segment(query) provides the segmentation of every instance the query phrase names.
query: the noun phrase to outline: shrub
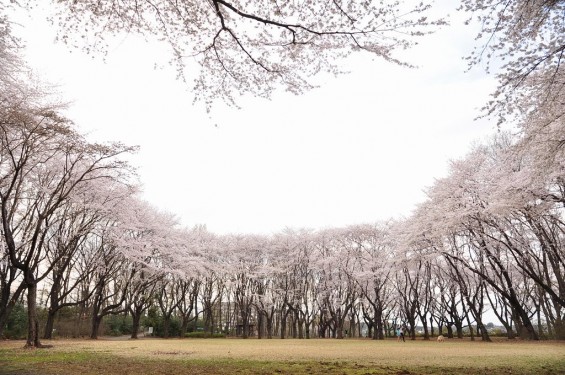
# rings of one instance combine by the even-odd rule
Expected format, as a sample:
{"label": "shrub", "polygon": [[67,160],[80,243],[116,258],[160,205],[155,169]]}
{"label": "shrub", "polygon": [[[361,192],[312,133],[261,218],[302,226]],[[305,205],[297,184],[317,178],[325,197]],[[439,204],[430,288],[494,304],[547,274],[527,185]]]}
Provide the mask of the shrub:
{"label": "shrub", "polygon": [[[164,328],[165,322],[163,317],[160,313],[156,306],[149,308],[146,316],[142,318],[141,325],[146,328],[149,327],[153,327],[153,331],[152,335],[159,337],[164,337]],[[172,316],[170,320],[168,329],[169,337],[177,337],[181,336],[181,320],[177,317]]]}
{"label": "shrub", "polygon": [[105,317],[105,325],[107,329],[108,334],[112,336],[118,336],[132,333],[132,329],[133,323],[131,316],[127,315],[112,315]]}
{"label": "shrub", "polygon": [[6,324],[4,331],[4,337],[8,339],[24,339],[27,334],[27,311],[24,305],[20,303],[15,305],[8,318]]}
{"label": "shrub", "polygon": [[199,331],[197,332],[189,332],[185,334],[185,337],[190,338],[225,338],[226,336],[225,334],[219,333],[215,333],[213,334],[209,332],[203,332]]}

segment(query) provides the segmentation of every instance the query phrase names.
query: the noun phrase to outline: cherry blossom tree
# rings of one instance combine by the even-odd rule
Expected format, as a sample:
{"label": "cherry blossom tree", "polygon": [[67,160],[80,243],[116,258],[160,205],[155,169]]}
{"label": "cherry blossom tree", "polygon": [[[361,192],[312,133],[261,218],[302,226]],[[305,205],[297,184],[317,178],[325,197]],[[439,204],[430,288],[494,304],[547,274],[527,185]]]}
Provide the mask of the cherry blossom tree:
{"label": "cherry blossom tree", "polygon": [[178,289],[183,284],[174,275],[166,274],[156,283],[155,299],[163,318],[163,338],[169,338],[170,334],[170,325],[173,314],[176,310],[181,302],[182,297]]}
{"label": "cherry blossom tree", "polygon": [[179,266],[185,262],[182,232],[174,215],[160,211],[146,202],[132,197],[118,214],[116,224],[113,230],[114,236],[111,241],[115,246],[115,250],[127,259],[127,269],[121,272],[128,275],[126,284],[124,305],[129,311],[133,319],[132,338],[137,338],[142,314],[153,305],[157,292],[156,288],[164,277],[171,273],[183,274]]}
{"label": "cherry blossom tree", "polygon": [[92,289],[88,288],[89,292],[77,293],[77,288],[80,288],[89,278],[92,272],[85,272],[88,267],[80,269],[86,265],[82,262],[87,259],[83,256],[84,251],[88,251],[88,244],[95,232],[100,222],[107,220],[113,212],[112,207],[124,199],[128,199],[135,190],[131,187],[118,182],[112,183],[104,179],[94,179],[88,182],[88,187],[83,189],[77,189],[61,207],[51,221],[46,237],[45,244],[46,263],[54,265],[48,278],[50,283],[48,314],[43,337],[47,339],[52,338],[54,319],[59,310],[73,306],[82,305],[91,297]]}
{"label": "cherry blossom tree", "polygon": [[544,0],[521,2],[506,0],[502,1],[488,0],[484,1],[462,0],[462,9],[470,13],[482,24],[482,29],[477,38],[480,44],[470,59],[471,66],[486,61],[488,67],[490,62],[497,66],[496,71],[499,82],[499,88],[494,94],[494,100],[488,106],[489,111],[499,113],[501,122],[506,121],[508,115],[514,114],[521,117],[531,111],[532,99],[536,101],[533,112],[543,115],[543,111],[551,108],[560,110],[552,114],[553,119],[559,118],[563,113],[563,105],[562,101],[564,81],[563,59],[565,51],[565,22],[563,18],[565,4],[558,0]]}
{"label": "cherry blossom tree", "polygon": [[[442,334],[442,329],[445,323],[448,338],[455,337],[453,333],[453,326],[455,326],[457,338],[463,338],[463,328],[468,312],[465,301],[461,293],[459,284],[454,281],[458,279],[451,273],[454,271],[450,265],[442,259],[437,261],[434,276],[437,280],[438,290],[438,295],[436,301],[436,308],[433,314],[433,318],[438,322],[439,334]],[[432,336],[433,334],[433,326],[432,328]]]}
{"label": "cherry blossom tree", "polygon": [[392,279],[396,268],[390,233],[390,228],[387,223],[373,225],[359,225],[346,228],[349,232],[348,237],[354,246],[356,252],[354,256],[357,260],[357,266],[354,272],[354,279],[362,293],[362,308],[365,319],[369,324],[369,332],[372,333],[372,339],[384,340],[384,318],[386,314],[386,310],[391,308],[393,296]]}
{"label": "cherry blossom tree", "polygon": [[0,4],[0,106],[5,107],[11,106],[28,98],[33,97],[37,98],[38,91],[31,84],[33,81],[28,68],[20,55],[22,50],[21,43],[12,33],[12,24],[8,16],[8,11],[13,8],[14,4],[10,2]]}
{"label": "cherry blossom tree", "polygon": [[[285,258],[273,262],[279,265],[275,272],[274,279],[272,300],[268,301],[263,298],[259,298],[258,305],[261,305],[260,311],[266,317],[267,325],[272,324],[272,319],[276,317],[277,323],[275,328],[279,333],[280,338],[283,339],[287,337],[287,328],[289,321],[289,317],[295,317],[300,314],[298,311],[300,309],[298,300],[302,297],[295,293],[295,287],[301,283],[298,279],[298,269],[304,266],[305,260],[304,255],[309,256],[308,252],[303,253],[299,250],[301,242],[301,237],[306,234],[305,231],[294,231],[287,228],[284,232],[276,235],[272,240],[272,254],[286,254]],[[297,330],[293,330],[294,335]],[[292,321],[290,326],[293,328]],[[268,336],[272,335],[268,332]]]}
{"label": "cherry blossom tree", "polygon": [[27,301],[29,318],[27,347],[39,347],[36,307],[37,283],[47,275],[57,262],[50,264],[38,275],[39,266],[45,257],[45,241],[52,221],[74,192],[86,189],[89,181],[97,179],[120,179],[126,173],[126,165],[116,158],[131,149],[118,144],[105,145],[88,143],[74,130],[70,122],[56,113],[53,108],[39,107],[34,108],[33,103],[21,103],[15,106],[3,107],[0,116],[0,140],[1,144],[0,169],[0,199],[3,233],[11,264],[22,272],[28,295]]}
{"label": "cherry blossom tree", "polygon": [[261,299],[262,310],[266,317],[268,325],[275,314],[276,310],[280,310],[281,324],[281,338],[285,334],[288,318],[289,320],[292,337],[305,338],[310,338],[312,334],[313,322],[318,312],[317,295],[318,286],[317,271],[315,266],[316,250],[314,244],[315,235],[312,230],[302,229],[297,230],[286,228],[283,232],[275,235],[271,242],[270,262],[269,267],[272,279],[272,292],[267,304]]}
{"label": "cherry blossom tree", "polygon": [[184,337],[188,330],[188,324],[194,320],[196,320],[198,315],[192,313],[198,310],[197,308],[197,304],[201,281],[195,277],[189,278],[181,278],[175,285],[177,289],[175,292],[178,299],[178,313],[181,319],[181,326],[180,333],[181,337]]}
{"label": "cherry blossom tree", "polygon": [[[206,2],[192,0],[172,1],[95,1],[53,2],[54,14],[53,21],[59,28],[59,39],[68,44],[82,47],[88,51],[105,50],[104,39],[110,35],[127,32],[156,37],[169,45],[180,75],[185,76],[185,65],[194,80],[194,92],[209,106],[214,98],[222,98],[229,102],[247,93],[269,98],[277,86],[297,94],[312,87],[311,77],[321,72],[339,73],[342,59],[354,52],[362,51],[395,63],[401,63],[394,56],[394,50],[407,48],[414,43],[414,37],[428,33],[445,22],[426,18],[426,12],[431,6],[426,2],[413,2],[343,1],[339,0],[327,1],[308,0],[299,3],[287,0],[273,2],[269,1],[215,0]],[[194,60],[200,67],[198,74],[192,74],[195,69],[189,63]],[[36,6],[35,1],[28,0],[28,6]]]}
{"label": "cherry blossom tree", "polygon": [[117,252],[114,246],[106,242],[102,239],[99,243],[96,253],[97,261],[95,265],[93,281],[94,283],[94,288],[91,305],[91,320],[90,339],[97,339],[100,332],[100,328],[104,317],[112,314],[116,315],[128,311],[124,306],[130,281],[132,277],[131,270],[128,265],[128,261],[121,253]]}
{"label": "cherry blossom tree", "polygon": [[45,243],[45,251],[48,263],[53,263],[50,279],[51,285],[49,293],[49,305],[43,337],[45,339],[51,339],[56,315],[60,309],[80,304],[80,300],[73,300],[69,298],[86,275],[76,275],[74,271],[74,265],[78,258],[76,254],[87,238],[96,221],[96,216],[82,209],[76,210],[70,205],[60,212],[61,217],[54,220],[57,225],[52,225]]}
{"label": "cherry blossom tree", "polygon": [[[20,50],[19,44],[12,34],[10,21],[6,13],[10,5],[2,3],[0,7],[0,112],[6,114],[25,97],[32,96],[33,91],[22,80],[22,74],[26,67],[19,54]],[[10,261],[8,249],[2,229],[0,227],[0,335],[1,337],[7,319],[20,296],[25,289],[25,284],[21,278],[21,270],[14,266]],[[0,155],[0,167],[5,168],[5,162],[1,161],[7,156],[3,151]]]}
{"label": "cherry blossom tree", "polygon": [[[538,334],[531,323],[526,286],[532,281],[545,289],[545,293],[559,301],[559,283],[555,284],[555,277],[561,273],[561,266],[543,268],[543,257],[552,257],[553,251],[547,239],[536,236],[527,219],[534,212],[547,214],[554,203],[548,198],[548,188],[552,186],[552,179],[543,179],[539,173],[531,169],[527,155],[516,160],[511,142],[497,142],[479,146],[464,159],[452,163],[452,170],[448,177],[439,181],[429,190],[430,202],[423,205],[418,214],[422,216],[419,220],[427,220],[428,226],[419,229],[420,236],[432,241],[432,247],[444,254],[454,267],[465,267],[481,280],[474,283],[482,288],[475,293],[462,289],[467,300],[467,305],[479,323],[484,292],[480,283],[485,282],[509,303],[513,311],[513,318],[521,336],[537,340]],[[531,184],[524,184],[520,177],[527,179]],[[548,285],[557,285],[557,291]],[[546,274],[541,269],[552,270]],[[460,283],[461,287],[470,283]],[[467,276],[459,275],[460,280]]]}
{"label": "cherry blossom tree", "polygon": [[242,338],[248,338],[252,333],[250,328],[255,318],[252,313],[256,297],[256,283],[263,271],[263,267],[266,261],[266,252],[267,242],[265,237],[254,235],[241,236],[233,235],[223,237],[222,241],[225,247],[231,255],[229,259],[232,271],[230,274],[231,282],[235,304],[235,308],[238,318],[238,325],[241,329]]}
{"label": "cherry blossom tree", "polygon": [[316,257],[317,255],[315,243],[316,237],[311,231],[301,230],[294,233],[286,231],[285,236],[294,241],[292,254],[294,255],[287,259],[292,261],[292,264],[286,263],[286,267],[291,266],[295,281],[290,285],[294,284],[295,288],[292,292],[292,296],[286,300],[294,302],[286,305],[292,308],[297,316],[299,327],[299,338],[311,338],[312,325],[319,311],[319,305],[317,299],[317,295],[320,290],[319,275],[319,269],[316,264]]}
{"label": "cherry blossom tree", "polygon": [[354,258],[351,253],[353,251],[345,237],[346,233],[344,229],[333,229],[319,232],[317,241],[318,253],[322,256],[316,261],[316,266],[320,269],[321,277],[322,290],[320,303],[321,309],[325,310],[325,317],[327,326],[332,330],[332,337],[344,339],[345,321],[357,304],[360,295],[360,291],[353,278],[353,270],[355,266]]}
{"label": "cherry blossom tree", "polygon": [[126,293],[126,298],[124,303],[132,317],[132,326],[131,339],[137,339],[141,324],[141,316],[152,306],[157,295],[157,288],[164,276],[163,274],[134,263],[131,264],[133,277]]}

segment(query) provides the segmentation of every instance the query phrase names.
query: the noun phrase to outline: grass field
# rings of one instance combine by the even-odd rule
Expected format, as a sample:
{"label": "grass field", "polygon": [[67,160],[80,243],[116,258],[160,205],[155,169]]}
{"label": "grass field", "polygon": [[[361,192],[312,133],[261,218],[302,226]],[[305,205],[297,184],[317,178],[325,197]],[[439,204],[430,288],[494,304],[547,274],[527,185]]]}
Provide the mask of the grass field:
{"label": "grass field", "polygon": [[56,340],[43,343],[52,344],[54,348],[33,350],[23,349],[24,341],[0,341],[0,374],[48,375],[53,374],[218,374],[396,374],[514,374],[565,374],[565,342],[531,342],[502,340],[492,343],[473,342],[466,340],[449,340],[443,343],[422,340],[402,342],[392,341],[314,339],[310,340],[204,339],[171,339],[167,340],[147,338],[133,340],[121,339],[79,340]]}

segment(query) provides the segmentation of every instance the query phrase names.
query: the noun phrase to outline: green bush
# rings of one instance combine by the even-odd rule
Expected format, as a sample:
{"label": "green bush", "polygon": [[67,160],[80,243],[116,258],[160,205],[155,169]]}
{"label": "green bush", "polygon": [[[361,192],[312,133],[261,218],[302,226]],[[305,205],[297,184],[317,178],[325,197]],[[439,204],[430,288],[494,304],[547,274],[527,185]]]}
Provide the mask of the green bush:
{"label": "green bush", "polygon": [[15,305],[8,318],[4,330],[4,337],[8,339],[22,339],[26,338],[27,332],[27,311],[24,305],[20,303]]}
{"label": "green bush", "polygon": [[[172,318],[169,323],[169,336],[172,337],[179,337],[180,335],[181,322],[180,319],[176,318]],[[158,327],[159,336],[163,336],[164,334],[164,327],[161,323]]]}
{"label": "green bush", "polygon": [[132,333],[132,328],[133,324],[132,317],[128,315],[110,315],[105,318],[105,325],[107,329],[108,334],[112,336],[118,336],[130,334]]}
{"label": "green bush", "polygon": [[198,331],[200,332],[190,332],[186,333],[185,337],[190,338],[225,338],[226,336],[225,334],[219,333],[215,333],[213,334],[208,332],[204,332]]}
{"label": "green bush", "polygon": [[[142,318],[141,324],[147,331],[147,327],[153,327],[153,331],[152,335],[158,337],[164,337],[164,319],[157,307],[153,307],[149,308],[146,316]],[[181,320],[177,317],[172,317],[169,322],[169,337],[177,337],[181,336]]]}
{"label": "green bush", "polygon": [[162,318],[159,313],[157,307],[153,306],[148,309],[147,314],[146,316],[142,317],[141,324],[142,326],[147,327],[154,327],[154,329],[162,324]]}

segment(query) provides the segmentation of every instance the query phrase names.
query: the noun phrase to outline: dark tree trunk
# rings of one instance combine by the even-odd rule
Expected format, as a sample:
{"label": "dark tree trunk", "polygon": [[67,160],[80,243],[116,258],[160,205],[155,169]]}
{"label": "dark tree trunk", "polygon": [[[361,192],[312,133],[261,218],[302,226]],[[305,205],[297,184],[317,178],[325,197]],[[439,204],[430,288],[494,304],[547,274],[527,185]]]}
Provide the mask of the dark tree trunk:
{"label": "dark tree trunk", "polygon": [[51,339],[53,331],[55,317],[59,309],[59,294],[61,287],[61,281],[59,277],[54,277],[53,284],[51,288],[50,299],[50,305],[48,310],[47,319],[44,332],[43,339]]}
{"label": "dark tree trunk", "polygon": [[98,339],[98,333],[104,316],[100,316],[96,313],[94,313],[92,319],[91,331],[90,338],[93,339]]}
{"label": "dark tree trunk", "polygon": [[297,337],[297,321],[295,317],[295,312],[291,310],[292,312],[290,315],[290,321],[291,335],[293,339],[296,339]]}
{"label": "dark tree trunk", "polygon": [[478,309],[473,305],[470,304],[469,307],[477,325],[477,334],[480,334],[483,341],[490,342],[492,341],[482,321],[482,317],[480,311],[480,309]]}
{"label": "dark tree trunk", "polygon": [[374,318],[374,326],[373,339],[376,340],[384,340],[383,330],[382,313],[382,309],[379,305],[375,310]]}
{"label": "dark tree trunk", "polygon": [[196,318],[190,318],[190,313],[187,315],[183,315],[182,318],[182,322],[180,332],[180,337],[183,338],[185,337],[188,330],[188,326],[191,321],[195,319]]}
{"label": "dark tree trunk", "polygon": [[102,296],[104,288],[105,278],[101,277],[98,281],[97,286],[96,284],[94,298],[92,309],[92,316],[90,338],[93,339],[97,339],[99,330],[103,317],[100,313],[102,301],[103,297]]}
{"label": "dark tree trunk", "polygon": [[170,336],[170,330],[171,314],[164,314],[163,317],[163,338],[169,338]]}
{"label": "dark tree trunk", "polygon": [[267,337],[268,339],[272,339],[273,337],[273,320],[274,314],[272,311],[270,315],[266,313],[266,323]]}
{"label": "dark tree trunk", "polygon": [[427,320],[424,315],[421,316],[421,321],[423,326],[424,334],[424,340],[430,340],[430,336],[428,326]]}
{"label": "dark tree trunk", "polygon": [[460,321],[456,322],[456,326],[457,338],[462,339],[463,337],[463,322],[462,320],[458,320]]}
{"label": "dark tree trunk", "polygon": [[46,339],[52,339],[53,335],[52,335],[54,327],[54,323],[57,311],[50,308],[48,311],[47,316],[47,320],[45,325],[43,338]]}
{"label": "dark tree trunk", "polygon": [[296,316],[298,327],[298,338],[300,339],[304,339],[304,318],[303,320],[300,316],[299,310],[297,310]]}
{"label": "dark tree trunk", "polygon": [[264,315],[262,311],[257,311],[257,337],[258,339],[262,339],[263,338],[264,324]]}
{"label": "dark tree trunk", "polygon": [[446,325],[447,331],[447,337],[449,338],[453,338],[453,327],[451,323],[450,323]]}
{"label": "dark tree trunk", "polygon": [[136,314],[133,314],[132,317],[132,328],[131,339],[138,339],[138,334],[140,326],[141,317],[143,309],[142,311],[138,313],[136,310]]}
{"label": "dark tree trunk", "polygon": [[290,310],[286,309],[283,311],[281,311],[280,331],[280,338],[283,339],[285,338],[286,332],[286,327],[288,314],[290,313]]}

